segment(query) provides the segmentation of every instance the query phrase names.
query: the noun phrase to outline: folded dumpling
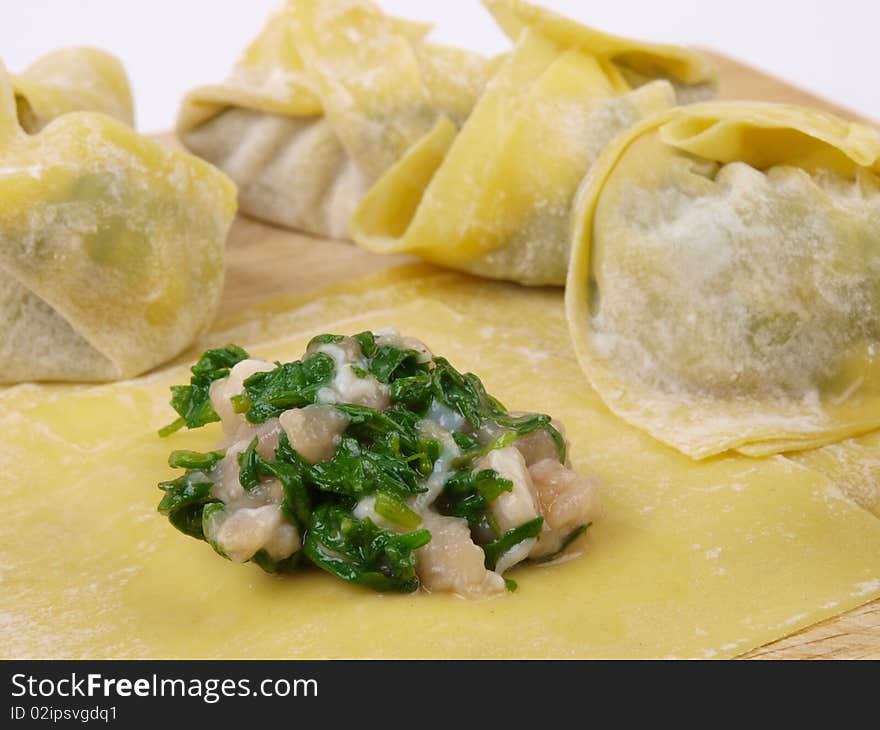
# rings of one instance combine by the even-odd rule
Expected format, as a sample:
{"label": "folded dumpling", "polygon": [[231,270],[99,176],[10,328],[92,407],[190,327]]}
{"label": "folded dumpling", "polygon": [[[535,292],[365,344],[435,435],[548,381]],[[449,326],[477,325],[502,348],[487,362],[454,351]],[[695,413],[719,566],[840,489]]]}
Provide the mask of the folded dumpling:
{"label": "folded dumpling", "polygon": [[613,35],[576,23],[565,17],[523,0],[481,0],[508,37],[515,41],[526,28],[532,28],[568,47],[576,47],[593,55],[621,87],[635,88],[657,79],[666,79],[675,87],[678,102],[682,104],[707,99],[715,95],[718,80],[716,68],[707,58],[690,50],[672,45],[646,42]]}
{"label": "folded dumpling", "polygon": [[336,238],[348,238],[349,217],[370,185],[433,127],[440,115],[460,123],[469,113],[488,74],[488,62],[477,54],[424,42],[428,26],[387,17],[370,0],[288,0],[285,7],[272,17],[223,84],[195,89],[184,100],[176,127],[181,141],[193,152],[223,169],[238,184],[241,209],[250,215],[287,227]]}
{"label": "folded dumpling", "polygon": [[461,130],[444,118],[371,188],[353,217],[351,232],[356,243],[376,253],[412,253],[431,262],[481,275],[535,285],[564,283],[568,260],[571,203],[578,186],[598,154],[621,130],[676,103],[675,87],[658,77],[675,79],[681,88],[711,91],[716,74],[701,56],[685,50],[616,39],[526,3],[498,0],[485,3],[516,42],[513,52],[503,59]]}
{"label": "folded dumpling", "polygon": [[34,135],[26,133],[18,120],[14,88],[0,63],[0,326],[0,383],[33,380],[100,381],[136,375],[179,354],[209,325],[218,304],[223,280],[224,241],[235,210],[235,187],[223,174],[202,161],[137,135],[131,128],[103,114],[73,112],[61,115]]}
{"label": "folded dumpling", "polygon": [[126,73],[121,63],[113,55],[97,49],[72,47],[52,52],[41,57],[20,74],[11,76],[19,122],[24,131],[34,135],[53,119],[63,114],[75,111],[101,112],[132,126],[134,122],[133,101]]}
{"label": "folded dumpling", "polygon": [[674,109],[628,130],[604,152],[579,196],[567,296],[568,319],[581,363],[597,391],[616,414],[690,456],[700,458],[734,448],[751,456],[797,450],[832,442],[880,427],[880,132],[808,109],[753,103],[708,103]]}

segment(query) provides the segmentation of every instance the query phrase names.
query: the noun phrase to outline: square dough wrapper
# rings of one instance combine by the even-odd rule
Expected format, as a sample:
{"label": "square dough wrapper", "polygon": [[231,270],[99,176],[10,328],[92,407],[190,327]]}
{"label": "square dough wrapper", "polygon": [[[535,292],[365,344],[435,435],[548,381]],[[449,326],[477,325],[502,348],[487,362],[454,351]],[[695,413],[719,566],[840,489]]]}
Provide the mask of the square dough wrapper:
{"label": "square dough wrapper", "polygon": [[215,325],[209,345],[238,341],[258,357],[294,359],[315,332],[355,332],[369,327],[392,326],[421,338],[458,367],[473,370],[510,406],[549,412],[566,424],[576,468],[602,476],[607,518],[590,528],[586,554],[563,564],[514,570],[519,592],[479,603],[442,595],[379,595],[335,581],[315,570],[279,578],[265,575],[253,565],[234,566],[172,529],[156,511],[158,481],[168,477],[167,454],[173,448],[211,449],[219,426],[160,440],[154,431],[169,419],[168,385],[183,381],[194,352],[179,364],[145,378],[105,386],[18,386],[0,393],[5,438],[0,447],[7,526],[1,547],[0,656],[50,657],[729,657],[880,596],[880,521],[842,496],[827,476],[779,456],[758,460],[734,455],[696,463],[613,417],[589,388],[580,387],[582,376],[568,343],[560,294],[483,282],[416,266],[345,284],[313,297],[263,306]]}

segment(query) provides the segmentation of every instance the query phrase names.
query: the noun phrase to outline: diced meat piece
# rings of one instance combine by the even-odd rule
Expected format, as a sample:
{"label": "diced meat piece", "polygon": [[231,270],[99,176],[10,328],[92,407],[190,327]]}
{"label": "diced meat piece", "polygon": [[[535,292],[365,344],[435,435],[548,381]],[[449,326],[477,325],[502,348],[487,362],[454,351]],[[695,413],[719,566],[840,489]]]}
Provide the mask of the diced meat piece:
{"label": "diced meat piece", "polygon": [[233,438],[235,444],[244,441],[248,446],[255,436],[259,439],[257,451],[262,458],[269,460],[274,460],[274,455],[279,443],[282,429],[278,418],[272,418],[260,424],[252,424],[243,418]]}
{"label": "diced meat piece", "polygon": [[311,405],[303,408],[288,410],[281,414],[279,421],[292,447],[308,462],[312,464],[331,458],[349,422],[349,417],[331,405]]}
{"label": "diced meat piece", "polygon": [[[514,446],[522,453],[527,466],[531,467],[534,464],[545,459],[552,459],[559,460],[559,449],[556,442],[547,429],[543,428],[520,437],[514,442]],[[552,425],[563,435],[564,433],[559,423],[551,421]]]}
{"label": "diced meat piece", "polygon": [[262,546],[273,560],[279,561],[291,556],[301,548],[301,541],[299,533],[296,527],[288,522],[283,522],[276,529],[271,538]]}
{"label": "diced meat piece", "polygon": [[442,516],[429,511],[423,517],[423,526],[431,532],[431,541],[416,551],[416,567],[422,586],[429,591],[446,591],[470,598],[494,594],[505,590],[504,579],[497,573],[486,569],[484,563],[485,557],[482,549],[473,542],[467,522],[460,518]]}
{"label": "diced meat piece", "polygon": [[270,478],[262,480],[257,487],[248,492],[245,500],[246,506],[261,506],[265,504],[281,504],[285,497],[284,487],[279,480]]}
{"label": "diced meat piece", "polygon": [[531,476],[521,453],[514,446],[492,450],[475,465],[475,471],[492,469],[500,476],[513,482],[512,491],[503,493],[489,505],[503,533],[541,516],[535,494]]}
{"label": "diced meat piece", "polygon": [[235,434],[244,421],[243,415],[235,412],[231,401],[232,397],[242,394],[244,381],[256,373],[273,370],[276,366],[272,363],[256,359],[246,359],[233,366],[228,377],[214,381],[210,386],[209,395],[213,409],[220,417],[224,432],[228,434]]}
{"label": "diced meat piece", "polygon": [[[490,451],[476,466],[475,470],[492,469],[500,476],[513,482],[512,490],[501,494],[490,504],[490,508],[502,533],[520,526],[540,516],[540,509],[535,494],[530,474],[522,454],[517,448],[511,446]],[[537,540],[533,538],[521,542],[500,557],[496,565],[496,571],[501,574],[528,557]]]}
{"label": "diced meat piece", "polygon": [[233,562],[246,562],[262,549],[267,549],[273,559],[279,560],[287,557],[300,548],[300,538],[295,528],[287,522],[278,505],[271,504],[259,507],[226,508],[210,515],[208,519],[208,537]]}
{"label": "diced meat piece", "polygon": [[599,497],[600,482],[596,477],[579,474],[561,464],[555,459],[545,459],[528,468],[545,521],[545,529],[531,554],[532,557],[541,557],[558,551],[566,537],[574,530],[584,524],[593,522],[601,516],[601,505]]}
{"label": "diced meat piece", "polygon": [[212,469],[210,476],[214,484],[212,495],[226,503],[243,499],[246,495],[245,490],[239,483],[240,469],[237,456],[246,450],[255,437],[259,438],[257,451],[262,458],[274,461],[274,453],[278,446],[281,430],[279,419],[269,419],[265,423],[254,426],[243,422],[236,433],[237,440],[227,448],[225,457]]}
{"label": "diced meat piece", "polygon": [[210,473],[210,477],[214,484],[211,490],[212,496],[228,504],[246,497],[246,492],[239,482],[240,470],[237,456],[248,448],[249,441],[245,439],[237,442],[228,447],[224,458],[214,466]]}
{"label": "diced meat piece", "polygon": [[275,451],[279,445],[282,429],[279,418],[272,418],[256,426],[252,432],[259,438],[257,449],[257,453],[263,458],[267,460],[274,460],[275,456]]}

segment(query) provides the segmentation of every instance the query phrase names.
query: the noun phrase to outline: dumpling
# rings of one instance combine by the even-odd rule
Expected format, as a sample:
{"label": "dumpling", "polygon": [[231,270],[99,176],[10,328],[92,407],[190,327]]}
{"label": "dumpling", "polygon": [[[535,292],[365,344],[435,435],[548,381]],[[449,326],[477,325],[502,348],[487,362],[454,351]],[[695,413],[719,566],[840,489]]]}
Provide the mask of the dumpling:
{"label": "dumpling", "polygon": [[31,134],[38,132],[57,116],[74,111],[88,111],[104,113],[130,126],[134,124],[133,101],[126,73],[121,63],[111,54],[92,48],[66,48],[44,55],[20,74],[11,76],[19,122],[23,130]]}
{"label": "dumpling", "polygon": [[[534,285],[563,284],[568,261],[571,204],[578,185],[601,150],[623,129],[676,103],[675,88],[665,80],[641,83],[658,75],[675,78],[679,84],[711,89],[715,76],[713,68],[699,55],[672,47],[647,45],[613,38],[526,3],[499,0],[485,3],[517,42],[512,54],[504,58],[460,132],[452,122],[444,118],[374,185],[354,215],[351,232],[356,243],[376,253],[412,253],[428,261],[480,275]],[[634,86],[624,72],[630,59],[642,74]]]}
{"label": "dumpling", "polygon": [[690,456],[700,459],[732,448],[753,456],[810,448],[880,427],[880,132],[808,109],[753,103],[708,103],[674,109],[624,133],[604,152],[579,197],[567,295],[569,323],[581,364],[599,394],[616,414]]}
{"label": "dumpling", "polygon": [[621,87],[635,88],[657,79],[667,79],[675,88],[678,101],[681,105],[707,99],[715,95],[718,83],[717,70],[707,58],[687,49],[667,44],[650,43],[613,35],[584,26],[569,19],[523,0],[481,0],[498,24],[511,40],[516,41],[525,28],[532,28],[568,47],[576,47],[593,55]]}
{"label": "dumpling", "polygon": [[184,99],[177,125],[178,136],[190,150],[226,171],[238,185],[242,211],[275,224],[335,238],[347,238],[350,215],[371,184],[432,128],[441,114],[459,122],[468,115],[488,74],[488,62],[479,55],[423,42],[428,26],[387,17],[369,0],[289,0],[284,8],[271,18],[224,84],[196,89]]}
{"label": "dumpling", "polygon": [[105,115],[79,111],[61,115],[33,136],[24,131],[18,119],[13,84],[0,63],[0,325],[0,383],[33,380],[99,381],[134,376],[176,356],[207,328],[218,305],[223,279],[225,238],[235,210],[235,187],[222,173],[190,155],[165,148]]}

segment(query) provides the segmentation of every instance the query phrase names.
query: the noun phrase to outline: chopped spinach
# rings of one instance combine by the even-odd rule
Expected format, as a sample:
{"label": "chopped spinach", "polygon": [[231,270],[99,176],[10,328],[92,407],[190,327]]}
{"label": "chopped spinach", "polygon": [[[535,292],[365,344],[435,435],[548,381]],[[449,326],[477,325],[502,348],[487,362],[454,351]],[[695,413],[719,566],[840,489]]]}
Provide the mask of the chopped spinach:
{"label": "chopped spinach", "polygon": [[548,555],[539,558],[536,562],[549,562],[558,558],[566,552],[576,540],[584,534],[591,525],[591,523],[585,523],[573,529],[563,540],[558,550]]}
{"label": "chopped spinach", "polygon": [[[392,405],[382,410],[349,403],[333,404],[349,421],[330,458],[312,464],[302,458],[283,431],[272,459],[260,456],[257,437],[237,456],[240,483],[252,499],[259,497],[258,485],[274,478],[283,488],[281,511],[299,533],[303,548],[283,561],[274,560],[262,549],[250,559],[270,573],[285,572],[308,562],[347,581],[382,591],[414,591],[419,585],[415,567],[415,551],[431,541],[430,531],[418,528],[423,518],[410,506],[413,496],[427,491],[426,483],[447,448],[421,423],[436,402],[461,415],[467,426],[451,435],[462,455],[442,464],[452,468],[434,505],[443,514],[464,518],[482,541],[486,567],[493,569],[502,555],[523,541],[540,535],[542,517],[500,534],[490,504],[514,485],[491,469],[475,469],[475,464],[492,450],[512,445],[518,438],[545,428],[557,444],[560,461],[565,462],[565,442],[546,414],[512,415],[489,393],[476,375],[460,372],[441,356],[424,363],[419,351],[379,343],[372,332],[362,332],[352,337],[362,355],[352,369],[357,377],[371,378],[388,387]],[[333,358],[315,348],[347,340],[342,335],[324,334],[311,339],[306,357],[248,377],[240,395],[232,397],[233,408],[252,424],[260,424],[289,410],[317,403],[321,389],[331,384],[337,370]],[[169,466],[187,470],[181,477],[158,485],[165,492],[158,508],[180,531],[205,541],[210,516],[225,508],[224,502],[211,496],[211,471],[224,457],[224,451],[201,452],[178,450],[169,456]],[[193,367],[190,384],[172,387],[172,406],[180,417],[161,432],[163,437],[184,426],[195,428],[219,420],[208,397],[211,383],[229,375],[231,367],[250,356],[242,348],[232,345],[205,353]],[[375,513],[395,527],[394,531],[355,516],[356,507],[365,496],[373,498]],[[562,553],[586,529],[586,525],[572,532],[561,545]],[[506,579],[508,590],[516,590],[516,583]],[[498,433],[488,444],[485,433]]]}
{"label": "chopped spinach", "polygon": [[[287,462],[282,460],[270,461],[263,460],[258,456],[258,469],[260,476],[278,478],[284,490],[285,497],[281,507],[284,513],[298,529],[301,536],[308,529],[310,521],[312,498],[304,478],[303,469],[300,465]],[[285,441],[287,436],[282,436]]]}
{"label": "chopped spinach", "polygon": [[376,351],[376,340],[375,336],[372,332],[367,331],[354,335],[353,338],[360,347],[363,355],[368,358],[372,358]]}
{"label": "chopped spinach", "polygon": [[464,451],[474,451],[480,448],[480,441],[474,435],[459,432],[455,432],[452,436],[456,444]]}
{"label": "chopped spinach", "polygon": [[239,406],[249,422],[256,424],[278,416],[286,410],[301,407],[315,403],[318,391],[329,383],[335,372],[335,366],[331,357],[324,353],[317,352],[299,361],[279,365],[273,370],[256,373],[244,381],[244,394]]}
{"label": "chopped spinach", "polygon": [[227,377],[232,367],[241,361],[249,358],[248,352],[235,345],[230,345],[223,348],[206,351],[195,365],[191,368],[192,376],[189,385],[172,386],[172,407],[180,417],[159,431],[160,436],[165,437],[185,426],[191,429],[200,427],[208,423],[220,420],[210,402],[209,392],[211,384],[216,380]]}
{"label": "chopped spinach", "polygon": [[411,592],[418,588],[419,582],[416,574],[414,551],[430,542],[430,533],[424,529],[400,535],[379,528],[371,520],[360,520],[354,517],[349,510],[333,505],[322,505],[313,513],[311,528],[306,539],[304,549],[306,555],[314,564],[348,582],[365,585],[377,591]]}
{"label": "chopped spinach", "polygon": [[418,426],[421,416],[405,408],[394,406],[384,411],[380,411],[366,406],[347,404],[338,404],[334,406],[349,417],[350,423],[347,432],[364,443],[372,441],[386,441],[390,444],[396,444],[398,449],[414,452],[418,450],[419,439]]}
{"label": "chopped spinach", "polygon": [[504,535],[494,541],[482,546],[485,554],[485,564],[488,569],[494,570],[499,559],[511,549],[525,540],[539,537],[543,524],[543,518],[539,517],[506,532]]}
{"label": "chopped spinach", "polygon": [[326,334],[322,334],[314,337],[310,340],[307,346],[307,352],[311,352],[315,348],[321,345],[328,344],[336,344],[343,341],[345,339],[343,335]]}
{"label": "chopped spinach", "polygon": [[393,402],[417,412],[424,413],[430,405],[433,394],[433,382],[430,374],[421,374],[413,376],[404,377],[391,382],[391,397]]}
{"label": "chopped spinach", "polygon": [[298,551],[289,557],[282,560],[275,560],[264,550],[259,550],[250,560],[266,572],[272,574],[277,574],[289,572],[298,567],[301,561],[301,557],[302,553]]}
{"label": "chopped spinach", "polygon": [[259,438],[255,436],[245,451],[238,454],[237,459],[239,466],[239,482],[247,491],[251,491],[257,487],[259,483],[259,477],[258,470],[260,458],[256,450],[259,444]]}
{"label": "chopped spinach", "polygon": [[474,429],[478,429],[485,413],[490,412],[491,404],[481,397],[485,392],[479,380],[471,374],[463,374],[457,371],[444,358],[436,357],[431,379],[432,395],[442,403],[461,414]]}
{"label": "chopped spinach", "polygon": [[374,374],[379,381],[386,384],[396,377],[412,377],[420,371],[418,360],[420,354],[413,350],[401,349],[391,345],[380,345],[375,348],[375,352],[371,358],[369,370]]}
{"label": "chopped spinach", "polygon": [[380,492],[376,495],[375,508],[376,513],[393,523],[401,527],[408,528],[413,528],[421,524],[421,517],[402,501],[384,492]]}
{"label": "chopped spinach", "polygon": [[353,437],[344,437],[330,460],[314,464],[310,471],[310,479],[318,489],[356,499],[381,491],[402,498],[425,490],[419,483],[420,475],[386,443],[378,442],[366,449]]}
{"label": "chopped spinach", "polygon": [[202,522],[202,512],[205,506],[220,501],[210,496],[210,490],[213,484],[205,473],[199,470],[188,470],[185,474],[174,480],[160,483],[158,487],[165,492],[158,508],[160,512],[167,515],[170,521],[178,530],[198,539],[203,539]]}
{"label": "chopped spinach", "polygon": [[557,447],[559,461],[564,464],[567,457],[565,439],[557,429],[552,425],[550,416],[543,414],[528,414],[520,416],[514,416],[504,413],[492,415],[491,420],[500,425],[511,429],[518,436],[524,436],[542,429],[546,430],[552,438]]}
{"label": "chopped spinach", "polygon": [[181,468],[208,471],[224,457],[224,452],[216,451],[204,453],[186,450],[175,450],[169,457],[168,464],[173,468]]}
{"label": "chopped spinach", "polygon": [[513,482],[500,477],[494,470],[487,469],[478,471],[463,470],[454,474],[444,483],[444,493],[439,505],[442,513],[466,519],[471,527],[492,527],[495,533],[488,505],[504,492],[513,490]]}

